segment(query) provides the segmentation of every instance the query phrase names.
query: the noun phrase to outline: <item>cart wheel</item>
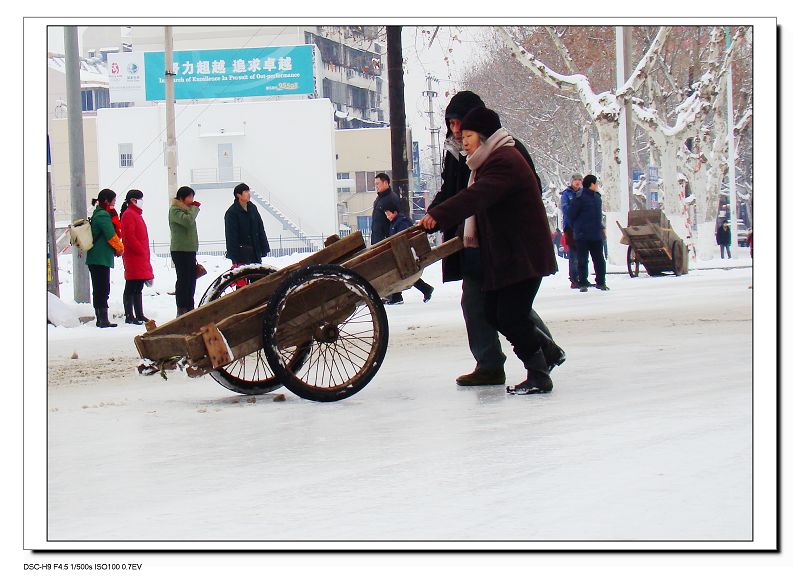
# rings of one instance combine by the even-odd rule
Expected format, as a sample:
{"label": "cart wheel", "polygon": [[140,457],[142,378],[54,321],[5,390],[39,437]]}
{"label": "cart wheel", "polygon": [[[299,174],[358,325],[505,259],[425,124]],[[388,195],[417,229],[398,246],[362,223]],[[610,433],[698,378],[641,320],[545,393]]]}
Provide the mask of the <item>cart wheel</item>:
{"label": "cart wheel", "polygon": [[[281,384],[267,363],[263,348],[209,373],[212,378],[225,388],[241,394],[252,395],[260,395],[277,389]],[[258,264],[237,268],[234,273],[231,269],[221,275],[208,287],[198,305],[206,304],[236,290],[236,283],[242,280],[249,284],[275,272],[274,268]],[[308,348],[296,354],[294,360],[296,366],[308,356]]]}
{"label": "cart wheel", "polygon": [[682,250],[679,242],[674,240],[672,247],[672,255],[673,269],[675,276],[680,276],[682,273]]}
{"label": "cart wheel", "polygon": [[[336,265],[318,265],[299,269],[286,278],[273,294],[265,311],[263,331],[263,343],[267,361],[285,387],[302,398],[322,402],[342,400],[353,395],[365,387],[377,372],[384,358],[388,342],[388,323],[384,306],[378,294],[366,279],[351,271]],[[288,365],[299,344],[310,344],[309,357],[302,366],[291,371]]]}
{"label": "cart wheel", "polygon": [[639,273],[640,265],[635,253],[633,246],[629,246],[627,252],[627,262],[628,272],[631,278],[638,277]]}

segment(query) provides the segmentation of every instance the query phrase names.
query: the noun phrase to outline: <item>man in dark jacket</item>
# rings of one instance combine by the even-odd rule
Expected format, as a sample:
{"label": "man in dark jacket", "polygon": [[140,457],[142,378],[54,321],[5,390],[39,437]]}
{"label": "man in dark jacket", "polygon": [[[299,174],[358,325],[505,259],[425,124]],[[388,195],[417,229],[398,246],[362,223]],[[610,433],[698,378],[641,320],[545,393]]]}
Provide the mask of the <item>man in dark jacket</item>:
{"label": "man in dark jacket", "polygon": [[582,176],[576,173],[572,175],[570,184],[561,194],[561,206],[564,232],[569,250],[568,254],[569,264],[569,278],[572,289],[579,288],[578,268],[577,261],[577,253],[575,249],[573,233],[568,216],[568,210],[571,203],[575,196],[580,190],[582,186]]}
{"label": "man in dark jacket", "polygon": [[234,188],[235,201],[227,210],[224,217],[226,244],[226,257],[232,261],[234,267],[245,264],[261,263],[261,259],[269,253],[270,249],[262,220],[256,206],[250,201],[251,195],[249,186],[243,183]]}
{"label": "man in dark jacket", "polygon": [[574,198],[568,209],[569,220],[572,227],[578,258],[579,284],[581,292],[586,292],[591,285],[588,280],[588,258],[590,253],[594,268],[597,288],[605,291],[610,290],[606,284],[606,266],[603,251],[603,242],[604,234],[602,204],[601,195],[598,190],[597,177],[591,174],[584,177],[582,182],[583,188]]}
{"label": "man in dark jacket", "polygon": [[[385,214],[390,223],[388,236],[394,235],[414,225],[409,217],[399,212],[399,207],[391,201],[385,205]],[[431,299],[434,287],[423,281],[420,277],[412,286],[423,293],[423,302],[426,303]],[[403,304],[402,292],[392,294],[389,300],[384,303],[388,304]]]}
{"label": "man in dark jacket", "polygon": [[390,177],[385,173],[382,172],[375,175],[374,183],[376,188],[377,196],[374,202],[371,224],[371,244],[373,245],[388,237],[389,233],[389,221],[386,217],[385,213],[386,205],[393,204],[398,208],[400,207],[400,201],[399,197],[390,187]]}
{"label": "man in dark jacket", "polygon": [[731,233],[728,222],[724,221],[718,228],[716,232],[716,241],[720,248],[720,255],[721,259],[724,259],[724,254],[727,250],[727,255],[730,260],[731,256],[730,248],[731,242]]}
{"label": "man in dark jacket", "polygon": [[[476,362],[475,371],[457,377],[456,384],[465,386],[505,384],[504,364],[506,357],[501,348],[498,332],[487,320],[484,311],[484,277],[479,248],[467,248],[442,260],[443,282],[462,280],[462,311],[467,331],[469,348]],[[445,120],[448,128],[444,148],[441,189],[428,206],[428,212],[467,188],[470,172],[461,143],[461,121],[471,109],[486,106],[480,97],[471,91],[461,91],[454,95],[445,111]],[[531,308],[531,316],[537,324],[541,342],[550,369],[564,361],[564,352],[553,340],[549,330],[535,311]],[[515,146],[531,168],[540,194],[541,183],[531,158],[522,142],[515,139]],[[463,235],[463,223],[442,231],[444,240]]]}

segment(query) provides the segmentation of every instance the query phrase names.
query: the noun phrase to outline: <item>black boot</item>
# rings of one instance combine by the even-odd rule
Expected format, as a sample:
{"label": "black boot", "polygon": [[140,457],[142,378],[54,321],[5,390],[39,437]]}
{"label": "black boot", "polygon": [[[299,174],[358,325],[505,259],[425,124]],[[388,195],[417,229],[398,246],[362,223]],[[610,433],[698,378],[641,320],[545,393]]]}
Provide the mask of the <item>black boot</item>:
{"label": "black boot", "polygon": [[564,363],[566,357],[563,349],[554,342],[552,338],[541,329],[537,327],[536,332],[537,340],[539,340],[547,365],[547,370],[549,374],[555,367]]}
{"label": "black boot", "polygon": [[108,307],[95,307],[96,321],[96,326],[100,328],[110,328],[115,327],[118,325],[110,322],[108,318]]}
{"label": "black boot", "polygon": [[522,382],[514,386],[507,387],[507,392],[512,394],[519,395],[537,394],[548,393],[553,390],[553,383],[548,374],[547,363],[542,351],[540,350],[531,358],[524,363],[527,371],[527,378]]}
{"label": "black boot", "polygon": [[123,294],[123,302],[125,314],[125,324],[139,324],[134,316],[133,299],[131,295]]}
{"label": "black boot", "polygon": [[141,293],[137,294],[132,297],[135,316],[135,323],[140,325],[145,323],[150,319],[143,314],[142,297]]}

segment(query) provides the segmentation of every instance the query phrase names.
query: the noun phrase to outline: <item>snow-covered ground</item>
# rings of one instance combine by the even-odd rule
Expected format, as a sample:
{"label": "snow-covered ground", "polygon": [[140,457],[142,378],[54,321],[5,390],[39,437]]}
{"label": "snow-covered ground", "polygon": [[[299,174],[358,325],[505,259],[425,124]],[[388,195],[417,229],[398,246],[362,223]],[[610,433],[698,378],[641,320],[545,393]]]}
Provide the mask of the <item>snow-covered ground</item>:
{"label": "snow-covered ground", "polygon": [[[56,540],[749,540],[752,535],[751,479],[752,319],[751,261],[743,248],[736,259],[693,263],[689,275],[629,278],[623,266],[610,266],[609,292],[569,290],[564,261],[558,274],[545,280],[534,305],[567,353],[567,362],[553,372],[555,391],[546,396],[509,396],[502,387],[457,388],[453,378],[473,368],[459,306],[460,283],[442,284],[438,264],[423,275],[437,289],[427,305],[416,290],[405,291],[406,304],[388,307],[390,339],[386,360],[370,385],[350,399],[333,403],[306,402],[285,390],[252,398],[232,393],[208,378],[190,379],[175,371],[167,379],[137,376],[133,336],[144,328],[122,324],[115,329],[97,329],[92,323],[73,328],[48,327],[48,538]],[[145,291],[144,311],[161,324],[174,316],[173,276],[167,260],[155,259],[156,285]],[[200,258],[210,272],[198,284],[197,298],[228,262],[222,258]],[[121,324],[122,266],[113,273],[111,310]],[[525,373],[505,341],[507,381],[515,384]],[[70,257],[60,256],[63,297],[71,293]],[[293,256],[273,263],[283,266],[299,259]]]}

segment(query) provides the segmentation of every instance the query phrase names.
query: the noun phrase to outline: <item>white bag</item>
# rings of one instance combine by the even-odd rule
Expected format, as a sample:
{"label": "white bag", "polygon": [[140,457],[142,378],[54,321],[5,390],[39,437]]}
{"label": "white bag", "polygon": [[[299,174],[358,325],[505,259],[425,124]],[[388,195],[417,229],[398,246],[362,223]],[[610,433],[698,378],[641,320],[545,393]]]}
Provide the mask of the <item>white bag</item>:
{"label": "white bag", "polygon": [[91,225],[89,219],[81,219],[69,225],[70,240],[70,244],[78,248],[81,252],[86,253],[93,247],[93,239]]}

